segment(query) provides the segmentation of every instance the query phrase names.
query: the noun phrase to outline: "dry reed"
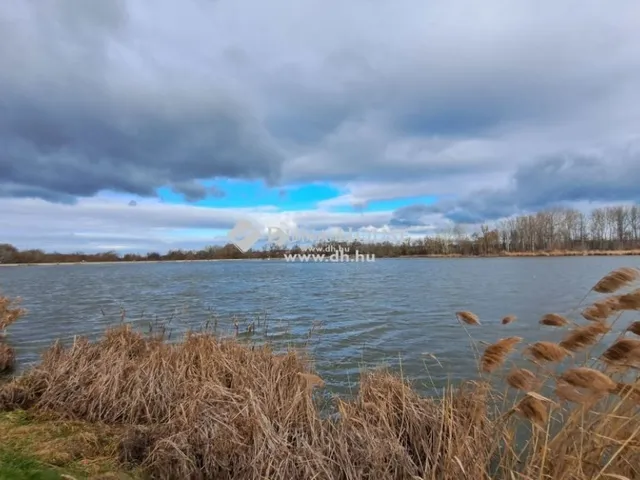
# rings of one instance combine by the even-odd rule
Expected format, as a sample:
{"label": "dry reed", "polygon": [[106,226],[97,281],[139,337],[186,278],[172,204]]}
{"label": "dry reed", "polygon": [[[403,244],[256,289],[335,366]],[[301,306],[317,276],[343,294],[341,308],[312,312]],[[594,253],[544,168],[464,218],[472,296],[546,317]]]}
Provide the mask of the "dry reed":
{"label": "dry reed", "polygon": [[515,315],[511,314],[506,316],[501,320],[502,325],[506,325],[514,322],[518,319],[517,318]]}
{"label": "dry reed", "polygon": [[515,410],[517,412],[522,416],[536,425],[542,427],[548,422],[548,406],[544,404],[541,400],[535,397],[527,395],[516,405]]}
{"label": "dry reed", "polygon": [[604,323],[597,322],[584,326],[579,326],[570,331],[562,340],[559,345],[566,350],[573,352],[579,351],[587,347],[595,345],[601,336],[610,330],[610,326]]}
{"label": "dry reed", "polygon": [[13,299],[0,295],[0,374],[10,372],[14,369],[15,363],[15,354],[14,349],[4,343],[5,329],[21,317],[25,312],[25,310],[19,307],[20,299]]}
{"label": "dry reed", "polygon": [[617,382],[615,390],[614,388],[613,393],[621,397],[625,398],[629,398],[633,401],[640,404],[640,383],[635,385],[629,384],[622,382]]}
{"label": "dry reed", "polygon": [[626,330],[627,331],[639,336],[640,336],[640,321],[635,321],[629,325]]}
{"label": "dry reed", "polygon": [[475,314],[469,311],[457,311],[456,314],[457,318],[461,321],[468,325],[479,325],[481,324],[478,316]]}
{"label": "dry reed", "polygon": [[612,296],[595,302],[590,306],[583,310],[582,315],[587,320],[596,322],[605,321],[613,314],[621,309],[619,299],[617,296]]}
{"label": "dry reed", "polygon": [[308,360],[300,351],[278,356],[267,347],[250,346],[204,334],[188,334],[183,341],[169,344],[159,338],[148,338],[125,326],[108,330],[102,340],[94,343],[79,338],[68,349],[56,344],[47,351],[39,365],[0,388],[0,410],[26,409],[63,419],[130,427],[120,446],[120,459],[123,464],[139,465],[154,478],[238,479],[359,478],[393,479],[400,478],[486,478],[495,426],[487,420],[488,390],[484,384],[468,384],[447,390],[442,398],[423,398],[405,380],[384,371],[364,374],[357,397],[339,404],[339,419],[323,418],[309,390],[324,382],[310,370]]}
{"label": "dry reed", "polygon": [[14,366],[15,358],[14,350],[10,347],[1,342],[0,343],[0,374],[7,373],[13,370]]}
{"label": "dry reed", "polygon": [[540,319],[539,323],[544,325],[558,327],[563,327],[569,324],[569,320],[565,318],[565,317],[555,313],[547,313]]}
{"label": "dry reed", "polygon": [[640,269],[629,267],[622,267],[612,271],[606,275],[594,285],[593,290],[599,293],[613,293],[622,288],[640,279]]}
{"label": "dry reed", "polygon": [[522,341],[522,338],[513,336],[501,339],[495,343],[488,346],[483,353],[480,360],[481,368],[484,372],[493,372],[504,363],[508,355],[512,352],[516,345]]}
{"label": "dry reed", "polygon": [[576,388],[582,388],[590,390],[595,393],[604,392],[611,392],[615,390],[617,386],[616,382],[600,371],[586,367],[575,367],[567,370],[560,375],[560,380]]}
{"label": "dry reed", "polygon": [[510,371],[506,377],[506,381],[508,385],[515,389],[525,391],[529,391],[537,389],[538,379],[534,373],[527,369],[521,368],[515,368]]}
{"label": "dry reed", "polygon": [[524,354],[536,360],[546,362],[561,362],[569,353],[569,351],[556,343],[545,341],[540,341],[526,347]]}
{"label": "dry reed", "polygon": [[607,349],[602,355],[603,360],[610,365],[629,367],[637,367],[640,363],[640,340],[631,338],[620,338]]}
{"label": "dry reed", "polygon": [[0,336],[6,328],[26,313],[24,309],[19,307],[20,299],[13,299],[0,295]]}
{"label": "dry reed", "polygon": [[568,383],[560,380],[556,385],[554,392],[558,399],[562,401],[572,402],[583,405],[592,403],[602,397],[601,395],[578,387],[573,386]]}
{"label": "dry reed", "polygon": [[619,296],[618,301],[621,309],[626,310],[640,310],[640,289],[637,289],[629,293]]}

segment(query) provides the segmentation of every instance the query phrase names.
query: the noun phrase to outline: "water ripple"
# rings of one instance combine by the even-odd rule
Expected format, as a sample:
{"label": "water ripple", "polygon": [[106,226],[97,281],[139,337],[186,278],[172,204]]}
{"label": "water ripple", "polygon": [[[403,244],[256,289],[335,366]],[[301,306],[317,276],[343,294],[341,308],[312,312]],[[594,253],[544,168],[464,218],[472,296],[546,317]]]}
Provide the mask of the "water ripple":
{"label": "water ripple", "polygon": [[[470,309],[479,315],[483,325],[472,329],[474,339],[491,342],[504,335],[519,335],[533,340],[558,338],[558,332],[540,328],[537,322],[543,313],[571,314],[590,287],[609,270],[638,263],[634,258],[612,257],[579,257],[575,258],[471,259],[383,259],[367,264],[294,264],[283,262],[222,262],[101,265],[70,265],[0,269],[0,290],[7,295],[22,297],[29,314],[9,329],[9,341],[16,348],[20,369],[36,361],[43,350],[55,339],[71,341],[75,335],[100,336],[105,327],[119,323],[124,309],[126,319],[145,329],[156,321],[168,321],[171,329],[178,332],[216,322],[219,333],[234,334],[234,315],[243,337],[264,340],[264,335],[278,347],[290,345],[311,347],[318,369],[334,392],[347,392],[355,387],[361,368],[387,364],[428,385],[467,376],[475,370],[470,340],[455,320],[454,311]],[[500,325],[502,316],[515,313],[519,319],[509,326]],[[243,333],[253,321],[257,325],[255,335]],[[429,354],[434,354],[446,368],[442,369]]]}

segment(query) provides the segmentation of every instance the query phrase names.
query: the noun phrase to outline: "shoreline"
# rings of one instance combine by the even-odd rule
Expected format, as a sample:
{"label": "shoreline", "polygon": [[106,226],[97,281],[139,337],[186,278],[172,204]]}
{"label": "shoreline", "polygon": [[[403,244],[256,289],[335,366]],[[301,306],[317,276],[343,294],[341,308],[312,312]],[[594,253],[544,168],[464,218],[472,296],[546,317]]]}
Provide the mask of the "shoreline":
{"label": "shoreline", "polygon": [[[551,257],[583,257],[606,256],[626,257],[629,256],[640,256],[640,250],[591,250],[587,251],[565,251],[531,252],[504,252],[496,254],[476,255],[450,254],[422,254],[376,257],[376,259],[412,259],[423,258],[432,259],[455,258],[465,259],[480,258],[528,258]],[[136,264],[175,263],[193,263],[216,262],[239,261],[261,261],[284,260],[284,257],[274,257],[270,258],[238,258],[216,259],[170,260],[148,260],[130,261],[126,260],[114,261],[71,262],[16,263],[0,263],[0,267],[23,267],[46,266],[81,265],[103,265]]]}

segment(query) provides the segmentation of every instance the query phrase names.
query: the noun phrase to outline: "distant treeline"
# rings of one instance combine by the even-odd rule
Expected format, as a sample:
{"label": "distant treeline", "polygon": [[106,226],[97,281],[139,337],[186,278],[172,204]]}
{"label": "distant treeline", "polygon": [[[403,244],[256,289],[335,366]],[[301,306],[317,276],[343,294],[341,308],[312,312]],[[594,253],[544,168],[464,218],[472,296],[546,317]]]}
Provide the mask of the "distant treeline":
{"label": "distant treeline", "polygon": [[[500,222],[492,228],[483,224],[479,231],[468,235],[462,225],[453,226],[450,231],[418,239],[408,239],[402,244],[386,242],[364,244],[359,242],[341,243],[336,242],[317,244],[313,248],[340,247],[351,252],[356,250],[364,254],[372,254],[379,258],[409,256],[444,256],[448,255],[479,256],[510,254],[531,254],[558,251],[572,252],[591,251],[627,251],[640,249],[640,206],[635,205],[599,208],[587,214],[571,209],[555,209],[508,219]],[[172,250],[166,253],[128,254],[121,255],[114,251],[90,254],[82,253],[48,253],[42,250],[21,250],[9,244],[0,244],[0,263],[15,263],[19,264],[83,262],[154,261],[280,258],[285,254],[303,252],[299,247],[285,249],[276,245],[270,245],[243,253],[232,244],[221,246],[209,246],[201,250]]]}

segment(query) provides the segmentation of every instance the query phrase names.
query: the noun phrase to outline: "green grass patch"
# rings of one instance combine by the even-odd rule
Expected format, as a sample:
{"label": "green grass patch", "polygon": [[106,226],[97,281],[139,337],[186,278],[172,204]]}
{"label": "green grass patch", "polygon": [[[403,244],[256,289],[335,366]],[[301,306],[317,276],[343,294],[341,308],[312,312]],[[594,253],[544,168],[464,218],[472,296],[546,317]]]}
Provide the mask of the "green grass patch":
{"label": "green grass patch", "polygon": [[0,480],[55,480],[64,478],[60,472],[53,468],[47,466],[40,462],[35,458],[11,451],[0,446]]}
{"label": "green grass patch", "polygon": [[113,429],[98,425],[92,425],[82,422],[68,422],[35,417],[22,410],[0,413],[0,480],[41,479],[60,479],[115,478],[124,479],[141,478],[133,472],[122,472],[117,461],[117,433]]}

